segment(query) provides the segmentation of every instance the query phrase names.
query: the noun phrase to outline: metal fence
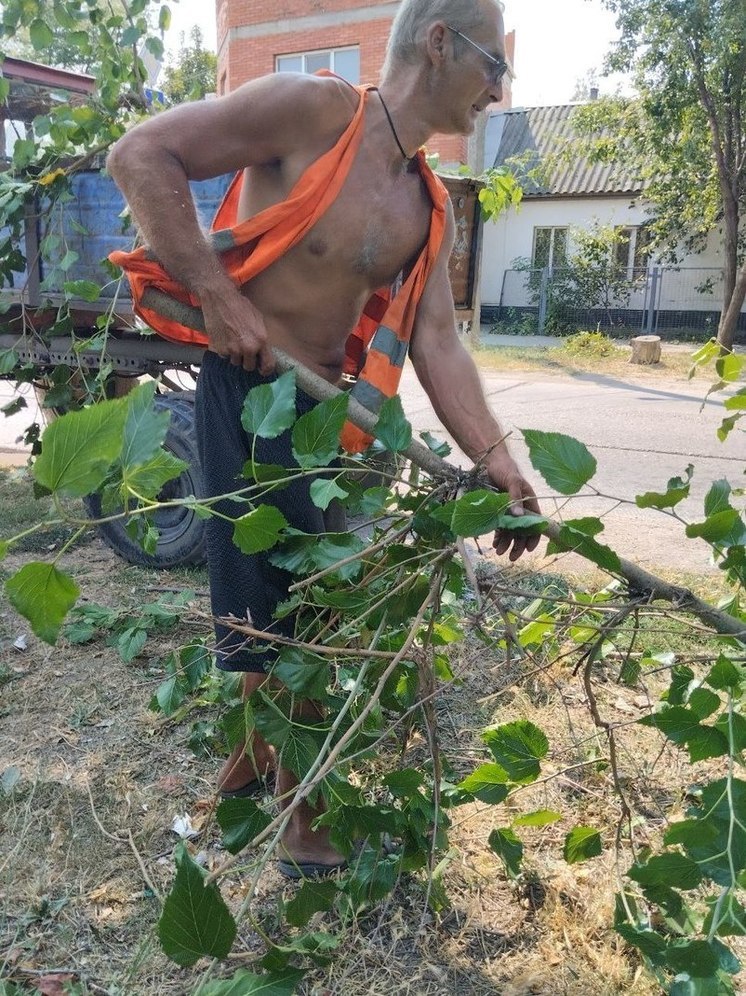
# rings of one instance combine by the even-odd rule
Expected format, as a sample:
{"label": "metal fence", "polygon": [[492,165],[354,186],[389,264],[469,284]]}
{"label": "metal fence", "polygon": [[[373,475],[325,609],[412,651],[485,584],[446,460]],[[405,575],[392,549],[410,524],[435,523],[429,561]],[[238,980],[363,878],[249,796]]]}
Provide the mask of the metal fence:
{"label": "metal fence", "polygon": [[[499,306],[482,305],[485,318],[491,319],[499,331],[523,334],[568,334],[581,330],[600,330],[613,335],[658,334],[667,338],[678,337],[704,339],[716,334],[722,306],[723,274],[720,268],[651,267],[622,271],[610,267],[607,271],[571,269],[513,269],[505,270]],[[746,337],[746,309],[739,322],[740,339]]]}

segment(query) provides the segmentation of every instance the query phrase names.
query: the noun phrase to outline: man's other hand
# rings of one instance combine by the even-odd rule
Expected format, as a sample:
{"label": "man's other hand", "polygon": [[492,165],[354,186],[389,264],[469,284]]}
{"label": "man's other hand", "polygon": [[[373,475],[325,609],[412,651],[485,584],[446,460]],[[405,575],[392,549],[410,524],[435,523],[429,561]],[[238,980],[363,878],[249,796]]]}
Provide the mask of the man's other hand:
{"label": "man's other hand", "polygon": [[275,361],[269,342],[263,317],[254,305],[231,283],[223,287],[220,292],[204,294],[200,296],[207,334],[210,341],[209,349],[228,359],[234,365],[243,367],[247,372],[256,369],[264,376],[271,374],[275,367]]}
{"label": "man's other hand", "polygon": [[[542,515],[534,490],[522,474],[517,464],[506,452],[491,455],[486,464],[486,469],[491,481],[499,490],[507,493],[511,499],[510,512],[517,517],[526,514]],[[538,545],[541,535],[533,530],[528,531],[518,530],[497,530],[492,544],[498,556],[509,552],[509,560],[514,563],[526,552],[532,552]]]}

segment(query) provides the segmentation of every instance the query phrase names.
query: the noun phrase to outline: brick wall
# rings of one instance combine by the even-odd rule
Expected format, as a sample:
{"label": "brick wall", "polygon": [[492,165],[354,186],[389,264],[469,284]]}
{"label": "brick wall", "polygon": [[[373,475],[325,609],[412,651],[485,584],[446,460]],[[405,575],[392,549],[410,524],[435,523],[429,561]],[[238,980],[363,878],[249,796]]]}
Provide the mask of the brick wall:
{"label": "brick wall", "polygon": [[[360,82],[378,83],[391,24],[398,4],[387,0],[276,0],[271,6],[264,0],[217,0],[218,94],[229,92],[249,80],[274,72],[276,56],[308,51],[358,45],[360,50]],[[469,139],[461,136],[434,136],[428,144],[428,152],[437,152],[443,165],[468,161]],[[333,15],[347,13],[348,17],[356,10],[360,19],[341,24]],[[495,108],[506,109],[512,106],[510,90],[506,86],[503,99]],[[508,55],[512,62],[515,38],[512,31],[506,39]],[[271,16],[267,14],[268,5],[272,8]],[[300,20],[298,24],[287,23]]]}

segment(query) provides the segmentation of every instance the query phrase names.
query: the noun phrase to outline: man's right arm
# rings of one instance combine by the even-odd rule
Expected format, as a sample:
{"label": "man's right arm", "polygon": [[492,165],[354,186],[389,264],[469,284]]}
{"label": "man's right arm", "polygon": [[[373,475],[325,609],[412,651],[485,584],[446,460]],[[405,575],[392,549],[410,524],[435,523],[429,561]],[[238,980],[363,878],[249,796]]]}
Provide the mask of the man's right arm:
{"label": "man's right arm", "polygon": [[280,74],[257,80],[218,100],[186,104],[150,118],[130,131],[112,148],[106,167],[124,194],[146,241],[166,270],[200,299],[211,349],[250,371],[257,365],[262,373],[269,373],[274,365],[262,315],[231,281],[200,227],[188,181],[208,178],[256,165],[281,162],[304,143],[320,139],[311,129],[327,130],[339,115],[339,133],[349,121],[349,104],[346,96],[330,100],[329,80]]}

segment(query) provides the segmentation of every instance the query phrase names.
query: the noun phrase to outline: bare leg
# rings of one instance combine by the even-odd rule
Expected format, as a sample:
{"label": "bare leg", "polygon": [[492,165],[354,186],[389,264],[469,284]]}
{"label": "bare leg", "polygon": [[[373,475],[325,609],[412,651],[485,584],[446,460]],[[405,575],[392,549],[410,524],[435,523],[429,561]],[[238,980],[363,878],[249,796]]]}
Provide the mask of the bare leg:
{"label": "bare leg", "polygon": [[[313,807],[304,800],[293,812],[283,836],[281,849],[290,858],[297,862],[311,862],[332,866],[340,864],[344,861],[343,856],[330,845],[329,838],[329,829],[325,826],[315,831],[311,830],[311,825],[316,818],[324,812],[323,806]],[[291,770],[280,767],[277,773],[277,786],[276,791],[283,809],[292,798],[292,791],[298,784],[298,778]],[[319,706],[312,702],[303,702],[296,705],[294,713],[296,717],[318,718],[320,714]]]}
{"label": "bare leg", "polygon": [[[241,741],[234,749],[221,768],[217,780],[219,790],[229,792],[238,790],[259,777],[266,777],[267,773],[274,770],[276,763],[274,749],[254,730],[250,744],[252,757],[247,754],[245,741]],[[248,673],[244,674],[243,698],[246,699],[267,680],[264,673]]]}

